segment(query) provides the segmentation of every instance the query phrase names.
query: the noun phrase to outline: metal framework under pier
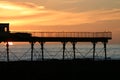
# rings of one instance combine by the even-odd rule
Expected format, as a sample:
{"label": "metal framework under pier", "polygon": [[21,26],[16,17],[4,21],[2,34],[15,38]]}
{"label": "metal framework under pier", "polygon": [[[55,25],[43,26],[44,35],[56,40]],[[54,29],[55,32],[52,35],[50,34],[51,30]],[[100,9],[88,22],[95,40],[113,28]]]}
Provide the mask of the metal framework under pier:
{"label": "metal framework under pier", "polygon": [[[5,42],[7,42],[6,46],[7,56],[7,61],[9,61],[9,46],[8,42],[10,41],[15,42],[29,42],[31,45],[31,61],[35,60],[32,58],[34,58],[33,54],[34,56],[34,46],[36,42],[40,42],[39,43],[41,47],[41,52],[42,56],[41,54],[42,59],[41,59],[43,62],[44,58],[44,44],[47,42],[61,42],[63,46],[63,54],[62,58],[64,61],[65,57],[66,44],[69,42],[72,44],[73,52],[73,59],[76,59],[76,46],[77,42],[91,42],[93,45],[93,60],[95,60],[96,56],[95,58],[96,50],[96,46],[97,42],[102,42],[104,47],[104,53],[105,53],[104,57],[106,57],[103,59],[107,60],[107,55],[106,46],[108,42],[108,40],[112,38],[112,33],[110,32],[83,32],[85,33],[81,32],[61,32],[63,33],[59,32],[53,32],[49,33],[51,32],[47,33],[49,32],[45,33],[41,32],[42,33],[38,32],[36,36],[31,33],[33,35],[29,37],[20,37],[25,35],[23,34],[18,34],[21,36],[12,35],[14,36],[10,38],[6,38]],[[39,35],[42,34],[42,36]],[[59,36],[56,35],[60,34],[59,35]],[[54,33],[54,37],[53,35]]]}

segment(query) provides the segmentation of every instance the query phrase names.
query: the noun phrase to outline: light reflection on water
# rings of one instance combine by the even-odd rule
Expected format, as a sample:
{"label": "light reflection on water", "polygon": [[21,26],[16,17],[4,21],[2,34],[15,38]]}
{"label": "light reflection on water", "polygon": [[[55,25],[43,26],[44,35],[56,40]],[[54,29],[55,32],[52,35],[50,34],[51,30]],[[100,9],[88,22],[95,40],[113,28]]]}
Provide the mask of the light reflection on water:
{"label": "light reflection on water", "polygon": [[[31,58],[31,47],[29,43],[24,43],[26,44],[15,44],[11,46],[10,47],[10,60],[30,60]],[[62,59],[63,52],[62,48],[62,44],[60,43],[53,44],[47,43],[46,43],[44,47],[44,58],[49,59],[47,58],[52,59]],[[93,53],[92,44],[82,44],[78,43],[76,46],[76,58],[92,58]],[[111,58],[112,59],[120,59],[120,45],[118,44],[108,44],[107,47],[107,57]],[[97,44],[96,47],[96,58],[100,59],[104,59],[104,52],[103,45],[101,44]],[[73,51],[72,46],[69,42],[66,46],[65,55],[65,59],[73,59]],[[39,43],[36,43],[34,46],[34,60],[38,59],[41,60],[41,48]],[[0,60],[6,60],[6,48],[4,44],[1,44],[0,47]]]}

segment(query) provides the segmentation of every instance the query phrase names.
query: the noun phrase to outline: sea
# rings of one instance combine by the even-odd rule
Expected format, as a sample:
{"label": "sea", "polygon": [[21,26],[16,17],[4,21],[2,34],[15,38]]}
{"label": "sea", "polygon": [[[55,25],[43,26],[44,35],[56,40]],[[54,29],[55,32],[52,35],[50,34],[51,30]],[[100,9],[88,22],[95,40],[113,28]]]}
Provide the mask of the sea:
{"label": "sea", "polygon": [[[9,60],[12,61],[19,61],[23,60],[24,62],[24,60],[29,61],[31,60],[31,44],[27,42],[21,43],[15,42],[11,42],[13,43],[9,45]],[[43,53],[44,53],[43,55],[44,59],[63,59],[63,44],[61,43],[44,43],[44,48]],[[84,59],[93,58],[93,45],[90,43],[77,43],[76,45],[75,54],[75,58],[78,59]],[[119,60],[120,58],[120,44],[109,44],[108,42],[107,47],[107,59]],[[104,60],[105,58],[105,56],[104,47],[102,43],[98,43],[97,45],[96,43],[95,58],[97,60]],[[33,55],[33,60],[42,60],[42,52],[40,43],[36,43],[34,44]],[[73,47],[71,43],[67,43],[66,46],[64,53],[64,59],[72,59],[74,58],[74,54]],[[7,61],[7,52],[6,43],[3,43],[3,41],[0,45],[0,61]]]}

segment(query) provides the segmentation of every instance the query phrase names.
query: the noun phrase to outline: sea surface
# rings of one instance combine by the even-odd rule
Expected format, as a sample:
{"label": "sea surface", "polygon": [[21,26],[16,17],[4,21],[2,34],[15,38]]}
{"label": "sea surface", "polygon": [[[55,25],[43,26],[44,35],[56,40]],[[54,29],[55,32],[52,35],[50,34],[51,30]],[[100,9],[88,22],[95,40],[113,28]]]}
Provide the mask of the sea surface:
{"label": "sea surface", "polygon": [[[31,44],[29,43],[15,43],[17,42],[13,43],[13,45],[9,45],[9,60],[14,61],[25,60],[29,60],[27,61],[31,60]],[[44,59],[62,59],[63,57],[63,48],[62,43],[45,43],[44,46]],[[93,56],[93,45],[90,43],[85,43],[87,44],[81,43],[77,43],[76,46],[76,58],[79,59],[88,58],[92,58]],[[107,58],[110,59],[120,59],[120,44],[107,44]],[[33,54],[33,60],[41,60],[42,58],[42,54],[41,47],[39,43],[35,43],[34,45]],[[98,43],[96,46],[96,48],[95,59],[104,60],[104,47],[102,43]],[[65,54],[65,59],[73,59],[73,47],[71,43],[67,43],[66,45]],[[1,43],[0,46],[0,61],[7,61],[7,54],[6,47],[5,43]]]}

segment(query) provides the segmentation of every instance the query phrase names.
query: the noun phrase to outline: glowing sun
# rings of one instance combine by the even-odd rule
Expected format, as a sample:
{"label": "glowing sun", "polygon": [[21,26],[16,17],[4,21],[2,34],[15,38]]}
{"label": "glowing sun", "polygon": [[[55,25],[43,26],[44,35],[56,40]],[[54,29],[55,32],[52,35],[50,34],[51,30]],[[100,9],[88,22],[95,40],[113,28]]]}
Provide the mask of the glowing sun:
{"label": "glowing sun", "polygon": [[8,42],[9,45],[13,45],[13,42]]}

